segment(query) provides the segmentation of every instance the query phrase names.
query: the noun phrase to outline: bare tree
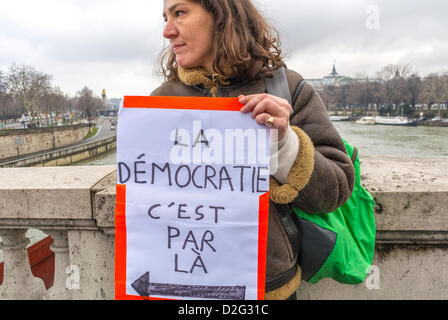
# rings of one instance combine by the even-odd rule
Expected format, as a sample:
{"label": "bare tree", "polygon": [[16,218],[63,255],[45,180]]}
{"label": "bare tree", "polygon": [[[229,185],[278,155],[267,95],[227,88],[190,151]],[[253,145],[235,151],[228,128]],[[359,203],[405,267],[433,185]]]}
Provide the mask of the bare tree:
{"label": "bare tree", "polygon": [[8,90],[7,86],[6,75],[2,72],[0,70],[0,116],[7,118],[14,117],[12,116],[18,117],[20,112],[16,107],[16,102],[15,104],[14,96],[9,93]]}
{"label": "bare tree", "polygon": [[81,110],[84,114],[88,121],[90,128],[92,125],[92,123],[95,115],[95,111],[96,107],[101,106],[102,102],[100,98],[94,95],[92,90],[85,86],[82,90],[77,93],[77,104],[78,110]]}
{"label": "bare tree", "polygon": [[372,105],[375,103],[375,97],[376,83],[371,81],[367,78],[367,80],[363,82],[362,83],[362,93],[361,98],[362,104],[364,107],[364,111],[366,111],[370,108],[368,107]]}
{"label": "bare tree", "polygon": [[14,98],[11,94],[5,93],[0,93],[0,115],[2,116],[6,116],[9,118],[14,117],[18,118],[20,114],[20,110],[17,107],[17,105],[14,100]]}
{"label": "bare tree", "polygon": [[51,111],[57,113],[63,113],[64,111],[64,104],[65,96],[63,92],[57,87],[53,87],[55,88],[51,88],[45,92],[43,94],[38,101],[39,109],[43,112],[48,113]]}
{"label": "bare tree", "polygon": [[406,78],[410,76],[412,72],[412,68],[410,64],[409,63],[407,64],[391,64],[384,67],[377,73],[377,76],[385,81],[388,81],[398,77]]}
{"label": "bare tree", "polygon": [[431,110],[431,108],[434,104],[438,104],[438,113],[440,116],[440,106],[443,99],[443,92],[444,88],[443,81],[443,77],[436,73],[432,73],[424,78],[423,89],[423,94],[425,102],[428,104],[429,110]]}
{"label": "bare tree", "polygon": [[32,66],[23,64],[21,65],[12,64],[9,69],[9,73],[7,77],[8,86],[12,94],[13,94],[18,98],[22,105],[22,114],[26,111],[31,112],[36,115],[39,115],[37,100],[43,96],[51,87],[50,83],[51,81],[51,76],[47,74],[38,71]]}
{"label": "bare tree", "polygon": [[0,72],[0,94],[5,94],[6,92],[6,86],[7,88],[6,82],[6,78],[3,72],[1,70]]}
{"label": "bare tree", "polygon": [[410,108],[415,109],[415,107],[418,102],[422,92],[423,86],[422,87],[422,82],[420,76],[416,73],[412,73],[411,76],[406,79],[406,88],[408,92],[408,104],[412,107]]}
{"label": "bare tree", "polygon": [[441,75],[442,81],[441,90],[442,88],[442,100],[445,104],[445,107],[447,107],[448,103],[448,70]]}
{"label": "bare tree", "polygon": [[357,80],[352,82],[348,86],[348,99],[351,104],[355,104],[357,108],[361,110],[362,113],[365,113],[369,105],[374,101],[373,94],[373,85],[370,81],[366,80]]}
{"label": "bare tree", "polygon": [[376,81],[372,81],[371,83],[370,81],[370,88],[372,95],[372,103],[375,104],[377,109],[382,105],[385,103],[384,83]]}
{"label": "bare tree", "polygon": [[320,91],[320,95],[325,105],[329,111],[333,110],[337,102],[336,100],[337,88],[334,86],[325,86],[321,92]]}
{"label": "bare tree", "polygon": [[384,86],[384,92],[387,105],[395,110],[400,109],[401,104],[405,102],[407,99],[408,92],[405,88],[406,83],[405,78],[409,77],[412,71],[410,64],[391,64],[382,68],[377,74],[378,78],[382,79]]}
{"label": "bare tree", "polygon": [[360,82],[356,81],[354,81],[348,85],[346,85],[347,93],[347,101],[349,105],[352,105],[352,110],[355,105],[358,110],[361,104],[361,86]]}
{"label": "bare tree", "polygon": [[345,116],[347,106],[351,101],[349,100],[350,86],[348,85],[343,85],[338,87],[336,93],[337,91],[336,97],[337,105],[343,106],[344,114]]}
{"label": "bare tree", "polygon": [[66,104],[67,104],[66,100],[66,96],[58,87],[54,87],[47,90],[40,96],[37,102],[38,106],[38,109],[42,112],[46,114],[46,116],[50,116],[51,120],[53,120],[53,115],[59,115],[64,113]]}
{"label": "bare tree", "polygon": [[6,86],[5,79],[4,75],[2,71],[0,71],[0,115],[5,115],[6,103],[5,99],[6,93]]}

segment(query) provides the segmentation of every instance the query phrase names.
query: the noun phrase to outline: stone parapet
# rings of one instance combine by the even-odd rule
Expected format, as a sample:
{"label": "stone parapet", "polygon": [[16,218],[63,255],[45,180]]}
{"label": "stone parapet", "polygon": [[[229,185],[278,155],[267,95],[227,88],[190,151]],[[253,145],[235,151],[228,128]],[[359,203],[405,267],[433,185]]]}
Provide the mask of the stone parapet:
{"label": "stone parapet", "polygon": [[[377,201],[376,212],[377,242],[372,272],[363,284],[353,286],[340,284],[327,278],[314,285],[303,283],[298,291],[299,299],[446,299],[448,291],[448,277],[444,271],[448,266],[448,159],[412,159],[380,156],[367,156],[361,158],[362,182]],[[114,299],[114,292],[115,170],[115,166],[75,167],[0,169],[0,236],[6,235],[8,240],[5,258],[13,259],[11,248],[23,248],[23,240],[13,244],[11,233],[21,229],[24,233],[29,228],[35,228],[58,237],[61,249],[67,246],[66,256],[55,259],[61,263],[69,263],[79,269],[79,287],[68,292],[62,288],[62,275],[55,276],[55,284],[60,290],[45,294],[48,299],[54,298],[56,292],[69,299]],[[0,298],[11,298],[15,287],[18,291],[24,284],[13,283],[6,278],[7,292],[0,285]],[[26,285],[34,286],[33,297],[42,292],[42,286],[30,280]],[[12,274],[13,279],[29,273],[22,262],[21,273]],[[66,251],[60,249],[62,256]]]}
{"label": "stone parapet", "polygon": [[16,219],[19,224],[21,220],[36,221],[44,220],[59,221],[70,220],[73,224],[80,220],[92,220],[91,190],[97,183],[114,170],[113,166],[99,166],[95,167],[61,167],[0,169],[0,229],[4,220]]}
{"label": "stone parapet", "polygon": [[445,271],[448,266],[448,158],[426,159],[414,159],[391,156],[365,156],[361,158],[362,183],[376,200],[375,217],[377,230],[375,256],[370,274],[361,285],[343,285],[331,279],[325,279],[316,284],[303,283],[297,292],[298,299],[307,300],[333,300],[337,299],[350,300],[428,299],[448,299],[448,276]]}
{"label": "stone parapet", "polygon": [[[4,276],[3,283],[0,287],[0,299],[35,299],[39,298],[52,299],[113,299],[113,240],[100,231],[93,217],[93,208],[94,190],[100,191],[101,181],[116,169],[112,166],[66,167],[0,169],[0,235],[3,239],[1,247],[4,252]],[[28,242],[24,236],[29,228],[41,230],[53,238],[54,242],[51,248],[56,253],[55,266],[55,280],[53,286],[46,291],[41,280],[31,274],[28,258],[25,253]],[[92,282],[94,276],[105,272],[112,276],[105,284],[100,281]],[[73,274],[75,286],[67,289],[67,270],[73,270]],[[106,246],[112,250],[107,259],[108,263],[105,267]],[[109,212],[114,217],[114,211]]]}

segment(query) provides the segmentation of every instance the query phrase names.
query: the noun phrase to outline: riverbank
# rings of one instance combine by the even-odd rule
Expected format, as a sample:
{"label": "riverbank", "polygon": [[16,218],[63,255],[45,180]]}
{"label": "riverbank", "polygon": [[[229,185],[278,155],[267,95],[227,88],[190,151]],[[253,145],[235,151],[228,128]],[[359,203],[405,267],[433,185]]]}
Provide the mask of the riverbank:
{"label": "riverbank", "polygon": [[428,120],[430,121],[421,121],[417,124],[422,126],[437,127],[448,127],[448,122],[440,121],[432,121]]}
{"label": "riverbank", "polygon": [[49,128],[22,129],[12,130],[0,130],[0,161],[12,160],[17,157],[47,150],[51,150],[68,145],[80,142],[85,137],[89,130],[88,125],[82,124]]}

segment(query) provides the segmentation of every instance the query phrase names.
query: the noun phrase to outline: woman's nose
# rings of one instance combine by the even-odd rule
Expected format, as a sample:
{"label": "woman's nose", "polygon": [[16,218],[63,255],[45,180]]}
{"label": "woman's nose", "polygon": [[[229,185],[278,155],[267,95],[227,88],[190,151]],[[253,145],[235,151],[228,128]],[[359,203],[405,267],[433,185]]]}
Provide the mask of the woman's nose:
{"label": "woman's nose", "polygon": [[171,39],[176,37],[178,33],[177,29],[172,21],[173,20],[168,19],[168,21],[167,21],[164,29],[163,36],[167,39]]}

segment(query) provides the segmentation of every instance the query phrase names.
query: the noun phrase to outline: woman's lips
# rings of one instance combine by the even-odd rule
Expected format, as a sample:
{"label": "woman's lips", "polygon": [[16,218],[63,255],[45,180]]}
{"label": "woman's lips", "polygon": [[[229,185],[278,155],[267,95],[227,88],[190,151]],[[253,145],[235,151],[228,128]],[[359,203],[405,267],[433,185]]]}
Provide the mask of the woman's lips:
{"label": "woman's lips", "polygon": [[177,53],[177,51],[178,51],[185,46],[185,44],[182,44],[178,45],[173,45],[174,52]]}

